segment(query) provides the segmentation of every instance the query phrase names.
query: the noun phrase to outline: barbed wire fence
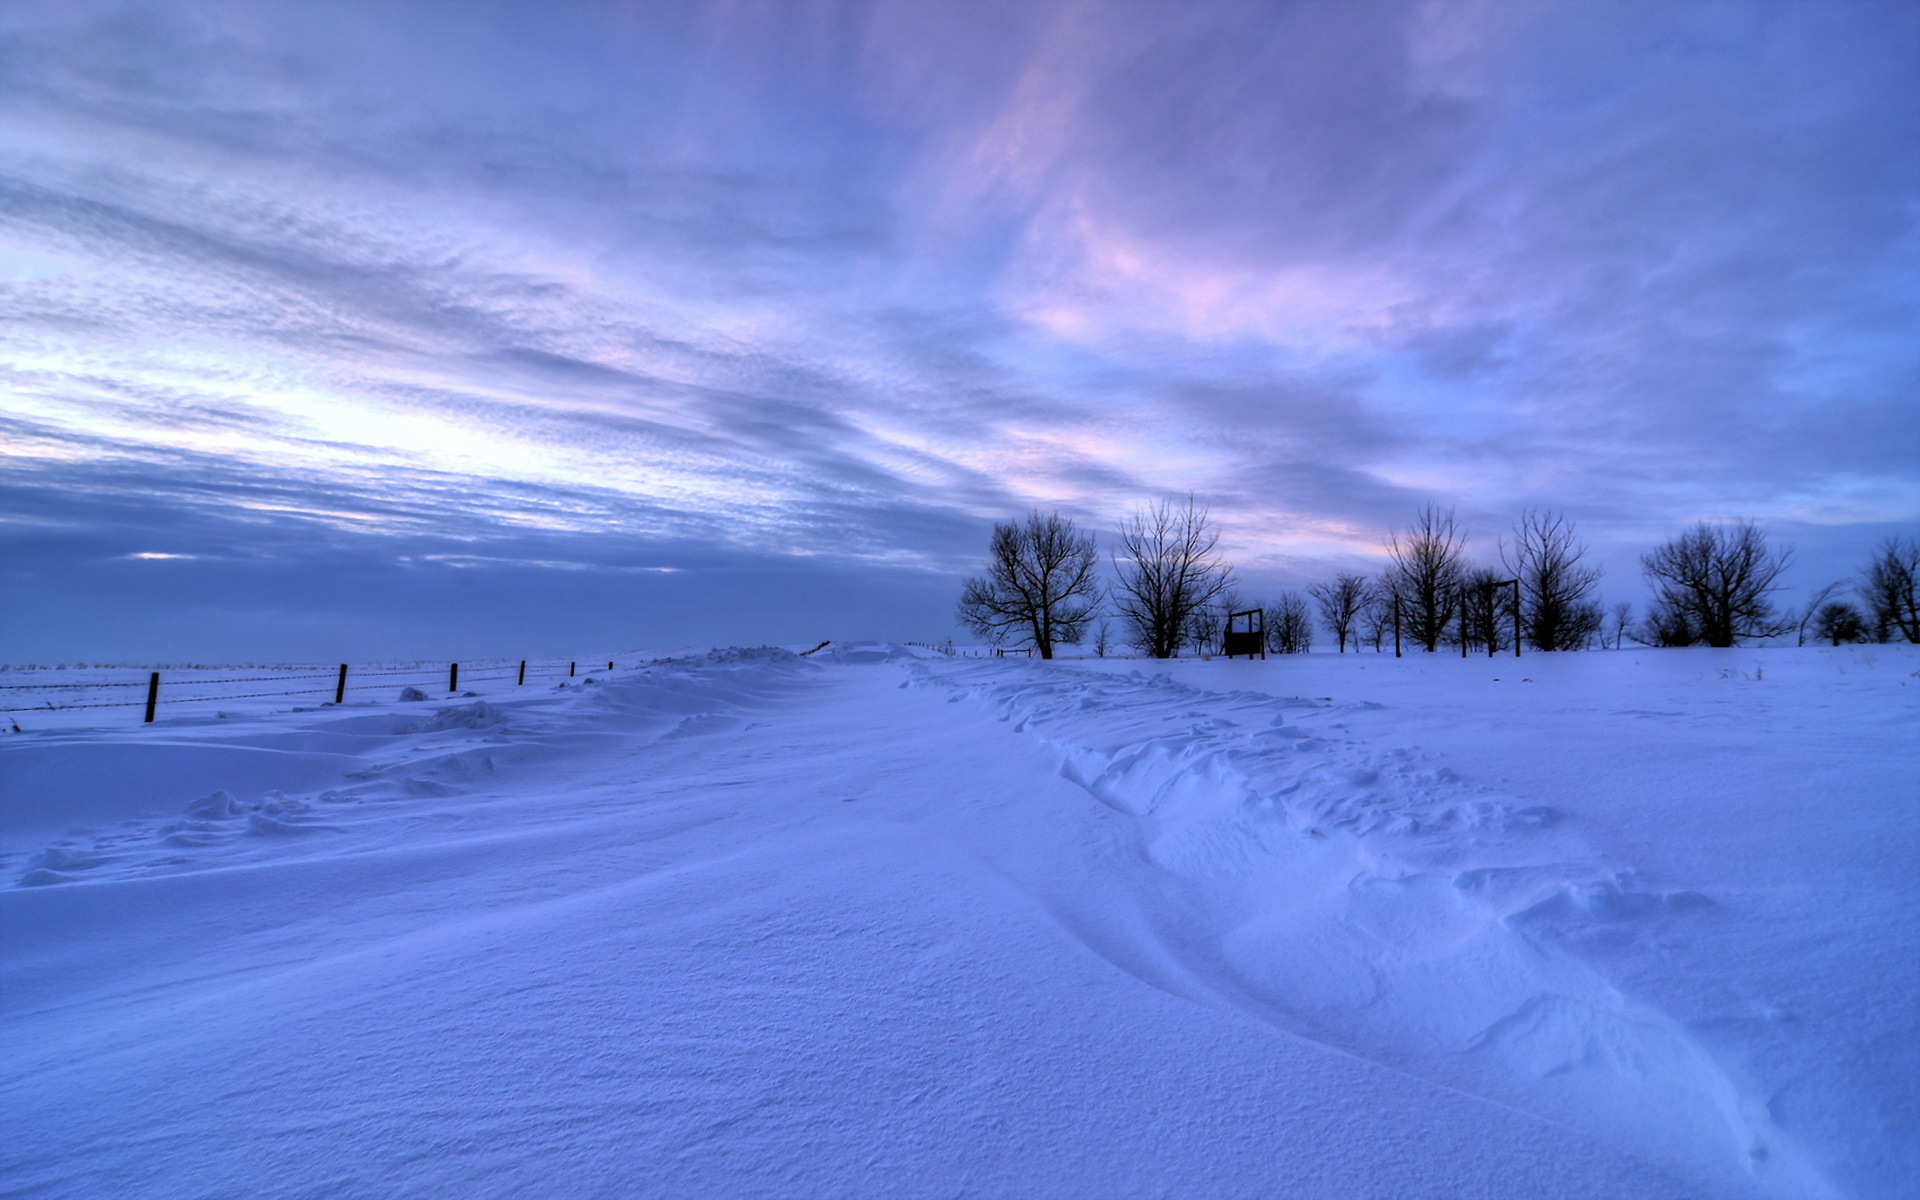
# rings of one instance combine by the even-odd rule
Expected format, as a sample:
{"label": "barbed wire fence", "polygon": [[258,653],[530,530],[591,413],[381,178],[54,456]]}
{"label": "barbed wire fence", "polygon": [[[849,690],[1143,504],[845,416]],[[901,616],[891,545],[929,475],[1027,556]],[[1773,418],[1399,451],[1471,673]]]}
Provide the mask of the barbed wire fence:
{"label": "barbed wire fence", "polygon": [[[581,661],[544,658],[521,660],[482,660],[465,663],[355,666],[341,663],[336,670],[316,671],[312,666],[288,668],[286,672],[203,678],[189,671],[146,671],[143,677],[66,682],[0,683],[0,714],[57,713],[89,709],[142,708],[144,723],[155,722],[161,707],[261,699],[322,697],[320,704],[344,705],[351,694],[398,686],[414,688],[427,698],[444,687],[443,697],[460,696],[466,686],[510,681],[516,688],[545,681],[581,678]],[[315,686],[234,692],[226,689],[264,684],[309,684]],[[21,705],[22,693],[51,693],[60,695]],[[599,660],[586,664],[586,677],[592,678],[599,670]],[[607,673],[615,672],[618,659],[605,660]]]}

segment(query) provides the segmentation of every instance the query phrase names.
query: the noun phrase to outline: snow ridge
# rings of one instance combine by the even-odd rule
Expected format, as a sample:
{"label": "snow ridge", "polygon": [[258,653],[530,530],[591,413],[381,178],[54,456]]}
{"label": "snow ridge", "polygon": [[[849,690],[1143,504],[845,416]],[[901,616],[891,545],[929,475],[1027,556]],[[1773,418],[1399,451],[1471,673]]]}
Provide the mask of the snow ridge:
{"label": "snow ridge", "polygon": [[1772,1197],[1824,1197],[1834,1192],[1769,1116],[1765,1101],[1672,1019],[1618,990],[1581,948],[1657,938],[1668,925],[1710,910],[1714,901],[1691,890],[1661,890],[1631,869],[1602,863],[1550,805],[1525,804],[1461,777],[1421,746],[1375,747],[1350,734],[1342,717],[1380,705],[1196,689],[1158,674],[1117,676],[1014,664],[928,664],[913,666],[916,685],[944,688],[1058,752],[1061,775],[1136,824],[1140,854],[1195,899],[1179,927],[1160,926],[1154,954],[1129,945],[1129,934],[1081,927],[1091,946],[1159,986],[1170,986],[1165,963],[1179,963],[1179,992],[1235,1007],[1288,1032],[1557,1121],[1598,1131],[1710,1186]]}

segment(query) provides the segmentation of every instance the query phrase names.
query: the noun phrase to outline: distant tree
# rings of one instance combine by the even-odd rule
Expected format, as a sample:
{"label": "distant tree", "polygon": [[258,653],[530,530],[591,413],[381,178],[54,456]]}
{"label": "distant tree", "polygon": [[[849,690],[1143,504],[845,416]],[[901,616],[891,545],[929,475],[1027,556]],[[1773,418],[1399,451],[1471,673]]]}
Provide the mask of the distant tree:
{"label": "distant tree", "polygon": [[1465,537],[1458,531],[1452,509],[1443,512],[1430,503],[1422,508],[1407,531],[1390,534],[1388,552],[1391,564],[1387,574],[1390,602],[1397,601],[1403,634],[1432,653],[1447,638],[1455,618],[1464,570]]}
{"label": "distant tree", "polygon": [[1513,530],[1513,542],[1500,545],[1500,558],[1510,577],[1519,580],[1523,637],[1531,648],[1544,651],[1583,649],[1600,630],[1605,615],[1592,594],[1602,574],[1601,569],[1583,564],[1587,548],[1578,541],[1573,523],[1552,512],[1527,510]]}
{"label": "distant tree", "polygon": [[1863,572],[1858,592],[1866,605],[1874,639],[1883,642],[1899,637],[1910,643],[1920,643],[1920,540],[1895,537],[1887,540],[1876,552]]}
{"label": "distant tree", "polygon": [[1276,603],[1263,611],[1267,640],[1267,649],[1271,652],[1285,654],[1305,654],[1311,649],[1312,621],[1307,599],[1298,592],[1286,591],[1281,593]]}
{"label": "distant tree", "polygon": [[1223,605],[1209,604],[1196,609],[1189,618],[1186,626],[1185,643],[1201,656],[1209,656],[1220,650],[1226,617]]}
{"label": "distant tree", "polygon": [[1385,577],[1381,579],[1368,581],[1368,593],[1366,602],[1359,615],[1359,628],[1367,643],[1378,653],[1382,652],[1384,643],[1393,630],[1394,616],[1393,601]]}
{"label": "distant tree", "polygon": [[1357,652],[1359,646],[1358,627],[1371,598],[1371,585],[1365,577],[1351,572],[1341,572],[1331,581],[1311,585],[1307,590],[1317,604],[1322,621],[1328,630],[1336,635],[1339,651],[1343,654],[1349,636],[1353,636]]}
{"label": "distant tree", "polygon": [[1469,649],[1495,652],[1512,649],[1513,613],[1512,588],[1503,585],[1506,576],[1501,572],[1482,567],[1469,570],[1462,577],[1455,638],[1456,644],[1463,642]]}
{"label": "distant tree", "polygon": [[1071,519],[1034,510],[1023,523],[996,523],[992,537],[987,575],[966,580],[959,606],[959,617],[966,626],[996,645],[1010,638],[1031,644],[1045,660],[1052,658],[1055,644],[1079,642],[1097,601],[1097,553],[1093,536],[1079,533]]}
{"label": "distant tree", "polygon": [[1843,642],[1851,643],[1867,640],[1867,622],[1859,610],[1852,605],[1841,602],[1828,602],[1820,608],[1814,619],[1815,634],[1817,638],[1828,641],[1835,647]]}
{"label": "distant tree", "polygon": [[1103,620],[1099,625],[1095,635],[1094,648],[1096,657],[1102,658],[1106,657],[1111,645],[1111,632],[1109,623]]}
{"label": "distant tree", "polygon": [[1609,613],[1609,621],[1612,632],[1612,646],[1616,651],[1622,647],[1624,638],[1631,623],[1632,603],[1623,601],[1614,604]]}
{"label": "distant tree", "polygon": [[1815,590],[1802,608],[1790,611],[1783,616],[1783,620],[1791,620],[1796,630],[1796,646],[1805,646],[1807,629],[1815,620],[1821,609],[1839,592],[1846,586],[1842,580],[1826,584]]}
{"label": "distant tree", "polygon": [[1192,618],[1229,590],[1232,569],[1215,555],[1219,535],[1205,510],[1189,496],[1182,507],[1165,500],[1131,515],[1120,530],[1121,549],[1113,558],[1116,580],[1110,592],[1113,608],[1125,625],[1133,645],[1156,658],[1172,658],[1189,635]]}
{"label": "distant tree", "polygon": [[1644,645],[1660,647],[1684,647],[1699,644],[1703,639],[1698,626],[1687,613],[1656,599],[1649,607],[1641,622],[1629,635]]}
{"label": "distant tree", "polygon": [[1791,558],[1790,550],[1769,550],[1764,533],[1751,520],[1716,526],[1703,521],[1642,558],[1643,569],[1656,597],[1649,627],[1657,629],[1663,645],[1703,644],[1726,648],[1747,639],[1773,637],[1793,627],[1782,621],[1770,598]]}

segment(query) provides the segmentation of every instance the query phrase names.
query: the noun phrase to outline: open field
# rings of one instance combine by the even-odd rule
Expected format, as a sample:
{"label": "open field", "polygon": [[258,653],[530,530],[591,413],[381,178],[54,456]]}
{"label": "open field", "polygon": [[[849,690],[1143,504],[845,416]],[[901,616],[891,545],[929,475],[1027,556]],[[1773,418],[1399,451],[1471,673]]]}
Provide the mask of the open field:
{"label": "open field", "polygon": [[475,678],[475,695],[400,702],[397,682],[334,707],[265,698],[174,710],[151,726],[119,709],[38,716],[0,743],[0,1195],[17,1196],[560,1195],[1910,1197],[1920,1166],[1920,647],[1688,650],[1480,658],[1317,655],[1252,662],[955,659],[904,647],[834,645],[807,659],[779,649],[622,658],[616,671],[526,685]]}

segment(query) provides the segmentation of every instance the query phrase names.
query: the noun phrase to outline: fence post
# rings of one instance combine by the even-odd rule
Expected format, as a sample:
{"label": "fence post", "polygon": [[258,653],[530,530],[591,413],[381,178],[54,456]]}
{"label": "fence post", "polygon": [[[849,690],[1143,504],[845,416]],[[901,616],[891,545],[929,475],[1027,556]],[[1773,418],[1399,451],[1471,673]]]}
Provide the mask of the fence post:
{"label": "fence post", "polygon": [[607,668],[609,672],[614,671],[614,662],[610,660]]}
{"label": "fence post", "polygon": [[458,666],[456,661],[455,663],[450,664],[449,689],[450,693],[457,691]]}
{"label": "fence post", "polygon": [[1520,581],[1517,579],[1513,581],[1514,645],[1515,657],[1521,657],[1521,604]]}
{"label": "fence post", "polygon": [[523,686],[526,669],[526,660],[521,660],[519,666],[519,672],[516,686]]}
{"label": "fence post", "polygon": [[152,723],[155,719],[155,713],[160,676],[159,671],[151,672],[145,710],[145,723]]}
{"label": "fence post", "polygon": [[348,672],[348,665],[343,663],[339,668],[338,679],[336,688],[335,705],[344,704],[344,694],[346,687]]}
{"label": "fence post", "polygon": [[1393,596],[1395,658],[1402,658],[1401,629],[1401,602],[1397,593]]}
{"label": "fence post", "polygon": [[572,678],[575,676],[575,671],[578,664],[574,662],[570,662],[569,677]]}
{"label": "fence post", "polygon": [[1497,627],[1497,613],[1494,607],[1495,601],[1496,589],[1499,585],[1489,583],[1485,589],[1485,597],[1484,601],[1488,624],[1488,651],[1490,660],[1496,656]]}
{"label": "fence post", "polygon": [[1466,590],[1462,588],[1457,591],[1456,600],[1459,610],[1458,620],[1460,632],[1460,641],[1463,660],[1468,657],[1468,611],[1466,601]]}

